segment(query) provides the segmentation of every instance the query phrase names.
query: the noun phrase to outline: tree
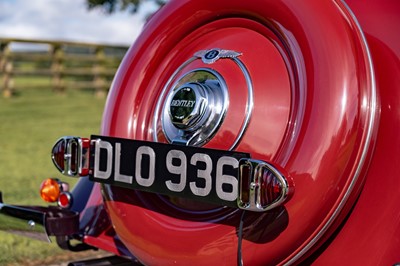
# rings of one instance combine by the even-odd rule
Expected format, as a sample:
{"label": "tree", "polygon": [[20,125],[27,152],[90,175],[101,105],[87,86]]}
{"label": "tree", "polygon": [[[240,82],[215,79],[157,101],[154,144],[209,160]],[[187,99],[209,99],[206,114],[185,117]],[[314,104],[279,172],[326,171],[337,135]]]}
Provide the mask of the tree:
{"label": "tree", "polygon": [[[87,6],[89,10],[97,8],[101,9],[105,12],[109,14],[113,13],[117,11],[121,11],[128,10],[132,13],[136,13],[139,7],[145,0],[86,0]],[[154,1],[157,5],[162,6],[168,1],[166,0],[151,0]]]}

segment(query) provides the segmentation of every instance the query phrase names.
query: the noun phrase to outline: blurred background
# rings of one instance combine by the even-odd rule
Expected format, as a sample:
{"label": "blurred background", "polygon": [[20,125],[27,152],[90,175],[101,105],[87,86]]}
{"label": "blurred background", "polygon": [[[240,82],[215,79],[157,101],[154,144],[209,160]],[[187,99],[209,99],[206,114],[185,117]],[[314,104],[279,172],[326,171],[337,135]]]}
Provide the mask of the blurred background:
{"label": "blurred background", "polygon": [[[53,145],[59,137],[69,135],[85,137],[99,133],[102,114],[108,90],[114,74],[127,49],[136,40],[147,18],[166,2],[159,0],[37,0],[33,1],[19,0],[0,0],[0,188],[5,203],[20,205],[48,205],[40,199],[39,188],[43,180],[50,177],[58,178],[73,185],[77,180],[63,177],[51,163],[50,152]],[[97,256],[92,252],[80,254],[63,251],[54,243],[50,244],[18,236],[0,231],[0,265],[58,265],[64,261],[74,260],[87,256]]]}
{"label": "blurred background", "polygon": [[72,1],[66,0],[37,0],[33,1],[19,0],[0,0],[0,37],[55,40],[86,42],[90,42],[107,44],[130,45],[136,38],[139,34],[147,16],[157,9],[158,5],[156,1],[148,0],[120,0],[116,1],[98,0],[76,0]]}

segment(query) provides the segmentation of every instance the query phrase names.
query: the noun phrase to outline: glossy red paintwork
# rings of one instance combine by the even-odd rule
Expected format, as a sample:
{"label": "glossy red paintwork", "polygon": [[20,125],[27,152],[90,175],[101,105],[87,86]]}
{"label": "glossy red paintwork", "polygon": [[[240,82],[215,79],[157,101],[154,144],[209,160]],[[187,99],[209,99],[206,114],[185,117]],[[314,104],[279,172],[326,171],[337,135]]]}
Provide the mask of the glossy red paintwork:
{"label": "glossy red paintwork", "polygon": [[314,261],[314,265],[392,265],[400,261],[400,206],[399,202],[400,196],[398,189],[400,182],[398,171],[400,148],[399,128],[400,122],[399,110],[395,107],[400,105],[400,36],[397,32],[397,25],[400,25],[400,3],[396,1],[380,1],[374,0],[365,2],[352,0],[347,2],[354,12],[365,34],[373,59],[377,89],[379,93],[381,102],[379,131],[374,155],[368,171],[368,175],[360,196],[351,213],[339,232],[319,251],[320,255]]}
{"label": "glossy red paintwork", "polygon": [[[241,59],[249,70],[254,87],[255,103],[250,125],[236,150],[250,152],[253,158],[272,162],[284,168],[294,180],[295,194],[283,207],[263,214],[247,212],[244,218],[243,264],[261,265],[298,262],[309,256],[308,262],[318,265],[388,265],[400,260],[400,225],[398,199],[395,189],[399,184],[397,174],[399,113],[395,107],[399,106],[400,42],[393,25],[399,25],[400,4],[389,1],[347,1],[355,16],[350,13],[345,4],[339,1],[209,1],[172,1],[153,17],[136,43],[131,47],[116,76],[108,100],[103,119],[101,134],[134,139],[152,140],[152,122],[156,103],[162,89],[175,70],[198,51],[215,47],[243,52]],[[108,236],[104,232],[86,237],[86,242],[120,254],[126,248],[143,263],[151,265],[180,264],[235,265],[236,261],[240,215],[238,210],[206,206],[181,199],[170,199],[156,195],[104,185],[105,198],[100,200],[100,188],[95,186],[91,202],[93,206],[101,206],[104,201],[115,232]],[[231,60],[221,60],[212,65],[206,65],[197,60],[182,69],[182,73],[200,67],[212,67],[224,77],[229,88],[230,102],[228,113],[218,132],[205,146],[227,150],[237,135],[243,120],[247,95],[245,81]],[[120,240],[124,243],[105,245],[107,239]],[[164,140],[159,125],[157,129],[159,139]],[[370,53],[373,61],[373,73],[371,69]],[[358,28],[357,19],[361,25],[362,31]]]}

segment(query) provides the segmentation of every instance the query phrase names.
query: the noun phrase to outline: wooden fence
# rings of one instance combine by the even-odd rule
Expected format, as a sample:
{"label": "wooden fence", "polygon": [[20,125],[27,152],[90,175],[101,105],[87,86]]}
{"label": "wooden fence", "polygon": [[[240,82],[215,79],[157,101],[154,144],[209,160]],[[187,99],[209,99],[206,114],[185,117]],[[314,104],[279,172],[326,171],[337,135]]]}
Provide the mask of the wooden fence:
{"label": "wooden fence", "polygon": [[39,40],[17,39],[10,39],[0,38],[0,72],[2,80],[0,89],[4,97],[10,97],[19,90],[37,87],[48,87],[57,92],[63,92],[68,89],[90,89],[95,91],[96,95],[101,96],[106,94],[118,66],[128,47],[86,43]]}

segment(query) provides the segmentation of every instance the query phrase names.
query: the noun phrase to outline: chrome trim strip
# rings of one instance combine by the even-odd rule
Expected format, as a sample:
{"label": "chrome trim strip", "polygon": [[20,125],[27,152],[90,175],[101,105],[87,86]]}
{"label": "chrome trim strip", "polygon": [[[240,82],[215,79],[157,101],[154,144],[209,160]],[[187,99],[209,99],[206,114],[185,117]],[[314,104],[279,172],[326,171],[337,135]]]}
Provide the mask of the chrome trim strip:
{"label": "chrome trim strip", "polygon": [[292,258],[284,265],[290,265],[294,263],[304,255],[317,243],[330,227],[336,219],[343,208],[347,202],[350,195],[353,190],[356,183],[366,160],[368,151],[370,147],[374,133],[374,127],[378,121],[376,121],[377,102],[376,81],[373,66],[372,58],[370,50],[363,31],[357,19],[354,14],[350,8],[345,2],[344,0],[339,0],[347,11],[353,20],[360,36],[365,50],[367,55],[367,59],[369,66],[368,70],[371,77],[371,98],[368,104],[369,104],[368,109],[370,109],[369,123],[368,124],[366,138],[366,143],[362,151],[361,157],[354,176],[350,185],[348,189],[342,199],[337,208],[329,219],[323,227],[309,243]]}
{"label": "chrome trim strip", "polygon": [[[74,177],[78,175],[78,171],[79,151],[79,147],[78,145],[79,141],[77,138],[73,137],[64,137],[65,143],[64,165],[65,166],[64,173],[62,174],[69,176]],[[75,155],[74,153],[75,158],[75,162],[72,162],[74,149],[75,149]],[[75,169],[71,169],[73,165],[75,165]],[[74,148],[72,147],[75,146]]]}
{"label": "chrome trim strip", "polygon": [[248,127],[254,107],[254,103],[253,88],[252,81],[249,73],[247,69],[240,59],[236,58],[232,58],[232,59],[239,67],[243,73],[246,80],[248,95],[246,106],[246,115],[241,128],[237,137],[232,145],[229,150],[234,150],[243,136]]}

